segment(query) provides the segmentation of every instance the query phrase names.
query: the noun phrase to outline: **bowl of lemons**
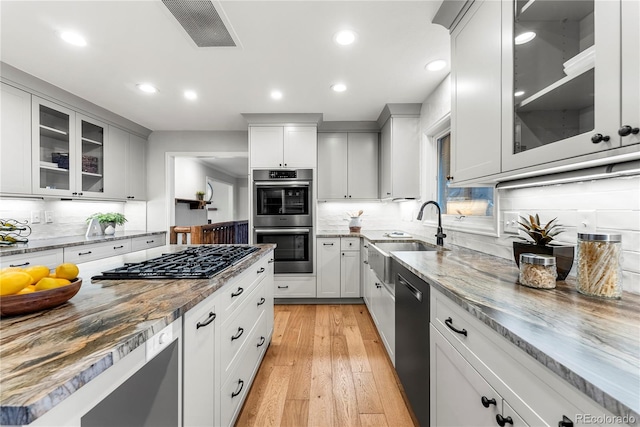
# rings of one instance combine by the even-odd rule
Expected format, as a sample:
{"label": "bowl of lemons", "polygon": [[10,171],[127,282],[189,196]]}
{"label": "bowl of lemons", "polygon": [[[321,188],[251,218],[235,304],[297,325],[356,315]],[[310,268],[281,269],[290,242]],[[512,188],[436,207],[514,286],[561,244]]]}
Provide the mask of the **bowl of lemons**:
{"label": "bowl of lemons", "polygon": [[69,263],[59,264],[52,272],[47,266],[37,265],[24,268],[10,267],[0,270],[0,316],[10,316],[35,312],[55,307],[63,304],[77,294],[82,284],[82,279],[78,277],[79,269],[75,264]]}

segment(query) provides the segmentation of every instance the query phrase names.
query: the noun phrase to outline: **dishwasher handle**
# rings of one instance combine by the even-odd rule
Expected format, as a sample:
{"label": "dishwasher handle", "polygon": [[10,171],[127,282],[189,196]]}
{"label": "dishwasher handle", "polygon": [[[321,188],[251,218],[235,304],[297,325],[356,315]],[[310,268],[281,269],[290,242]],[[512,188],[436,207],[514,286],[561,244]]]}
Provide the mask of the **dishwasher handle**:
{"label": "dishwasher handle", "polygon": [[418,301],[422,302],[423,298],[423,293],[414,286],[411,284],[399,274],[397,276],[398,282],[406,287],[413,295]]}

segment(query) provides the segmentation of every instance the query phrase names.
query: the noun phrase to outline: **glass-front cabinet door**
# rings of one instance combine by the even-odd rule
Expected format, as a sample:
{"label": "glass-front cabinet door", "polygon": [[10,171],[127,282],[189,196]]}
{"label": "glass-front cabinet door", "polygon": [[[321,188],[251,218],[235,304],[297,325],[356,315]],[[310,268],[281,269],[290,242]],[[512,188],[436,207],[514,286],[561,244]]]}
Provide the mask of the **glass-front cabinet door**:
{"label": "glass-front cabinet door", "polygon": [[503,3],[512,31],[506,33],[510,39],[504,41],[511,49],[505,49],[505,56],[512,55],[513,73],[506,76],[513,79],[504,87],[512,89],[504,98],[513,119],[512,133],[503,145],[503,171],[511,170],[621,147],[617,131],[620,119],[620,2],[600,0],[515,0]]}
{"label": "glass-front cabinet door", "polygon": [[32,120],[33,126],[32,137],[34,162],[33,167],[33,192],[39,194],[70,195],[75,189],[75,166],[73,160],[76,156],[75,133],[75,112],[53,103],[34,97],[32,105]]}
{"label": "glass-front cabinet door", "polygon": [[77,168],[76,181],[78,184],[75,191],[81,195],[94,194],[99,195],[104,193],[104,144],[106,140],[107,125],[89,118],[77,115],[77,134],[79,137],[80,168]]}

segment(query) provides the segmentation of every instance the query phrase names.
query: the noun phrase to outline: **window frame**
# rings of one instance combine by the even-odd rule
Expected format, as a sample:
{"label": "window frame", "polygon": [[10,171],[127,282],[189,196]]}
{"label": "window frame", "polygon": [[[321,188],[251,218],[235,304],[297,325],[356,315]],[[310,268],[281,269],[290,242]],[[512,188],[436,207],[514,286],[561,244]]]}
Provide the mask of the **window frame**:
{"label": "window frame", "polygon": [[[427,130],[423,135],[423,159],[425,167],[425,172],[422,180],[423,184],[423,190],[421,195],[422,201],[437,200],[438,196],[438,165],[439,161],[438,154],[438,140],[452,132],[450,114],[447,114]],[[494,184],[493,191],[494,208],[492,216],[471,216],[442,214],[442,225],[445,230],[449,230],[494,237],[499,237],[498,224],[500,213],[500,202],[499,193]],[[427,215],[422,224],[433,227],[437,227],[437,217],[433,215]]]}

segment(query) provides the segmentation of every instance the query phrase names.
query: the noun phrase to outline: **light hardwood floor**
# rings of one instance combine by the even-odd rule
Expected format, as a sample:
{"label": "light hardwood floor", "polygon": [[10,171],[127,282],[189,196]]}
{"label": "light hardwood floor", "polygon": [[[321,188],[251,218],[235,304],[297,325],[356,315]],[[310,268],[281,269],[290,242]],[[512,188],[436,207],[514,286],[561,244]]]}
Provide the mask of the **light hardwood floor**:
{"label": "light hardwood floor", "polygon": [[409,412],[402,397],[395,372],[365,305],[275,305],[275,324],[273,337],[235,426],[290,426],[294,427],[313,426],[321,427],[366,426],[388,426],[409,427],[414,426]]}

